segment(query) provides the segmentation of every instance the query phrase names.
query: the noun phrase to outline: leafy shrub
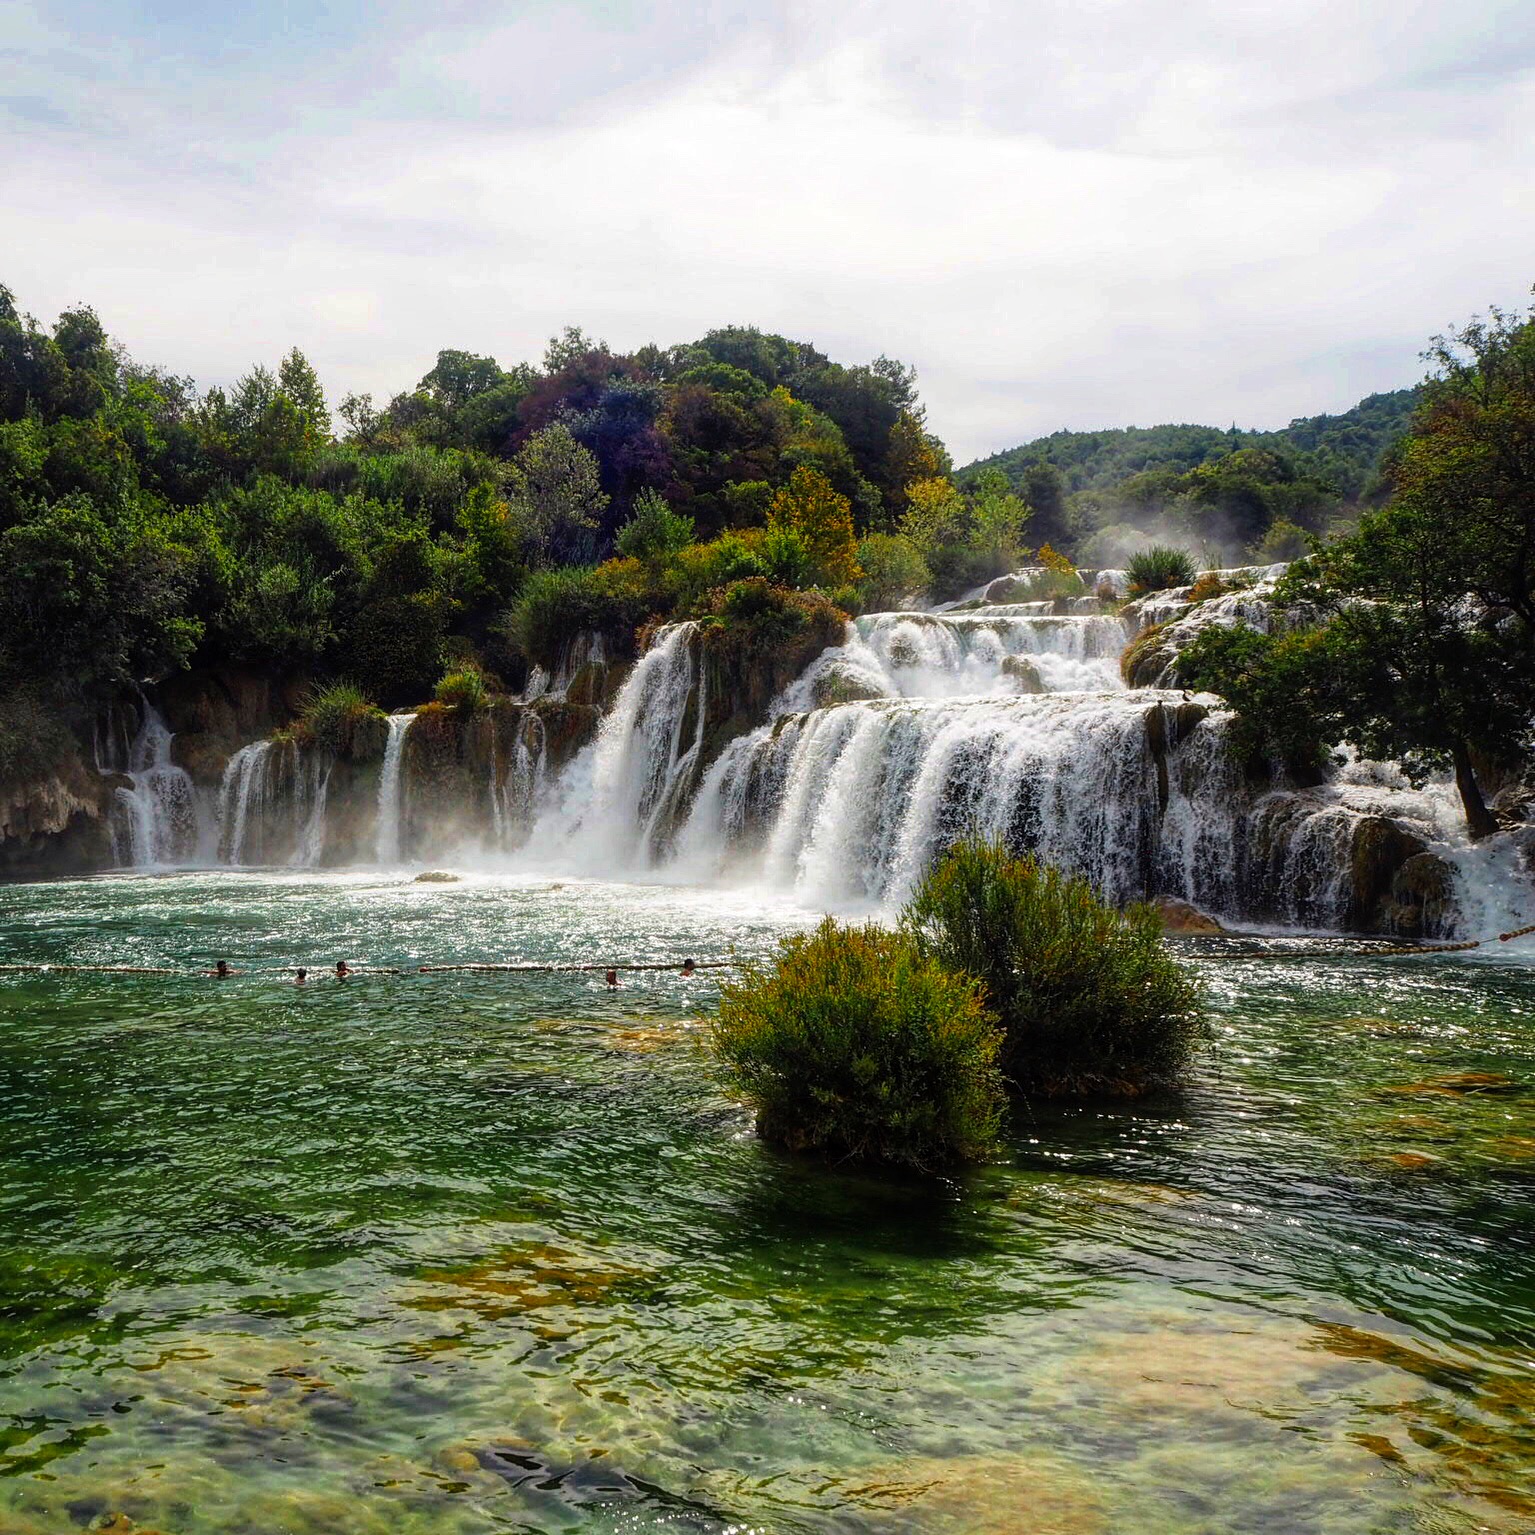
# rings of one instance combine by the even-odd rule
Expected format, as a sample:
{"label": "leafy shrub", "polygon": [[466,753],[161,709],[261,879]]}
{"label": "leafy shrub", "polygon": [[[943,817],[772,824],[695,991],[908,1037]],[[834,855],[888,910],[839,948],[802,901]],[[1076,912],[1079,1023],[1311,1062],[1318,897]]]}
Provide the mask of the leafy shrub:
{"label": "leafy shrub", "polygon": [[819,592],[797,592],[770,583],[764,577],[752,577],[715,592],[706,603],[702,618],[709,647],[716,655],[730,653],[736,660],[765,655],[812,634],[818,649],[841,641],[846,616]]}
{"label": "leafy shrub", "polygon": [[978,979],[1005,1035],[999,1062],[1006,1077],[1021,1090],[1047,1095],[1101,1092],[1130,1096],[1175,1079],[1203,1031],[1199,990],[1193,976],[1163,948],[1161,919],[1153,906],[1137,905],[1120,912],[1102,900],[1086,881],[1010,854],[1000,844],[962,841],[935,864],[904,909],[903,925],[922,952],[953,971]]}
{"label": "leafy shrub", "polygon": [[995,1145],[1004,1103],[996,1060],[1001,1035],[979,999],[977,984],[921,953],[910,936],[871,926],[842,926],[829,917],[813,932],[784,939],[772,964],[748,966],[739,982],[726,985],[713,1039],[730,1075],[757,1111],[759,1130],[765,1138],[795,1150],[924,1168],[985,1156]]}
{"label": "leafy shrub", "polygon": [[635,629],[647,611],[646,585],[639,560],[620,560],[598,567],[573,567],[536,571],[529,576],[516,600],[503,619],[503,629],[510,644],[527,662],[553,669],[576,634],[584,630],[601,633],[625,650],[632,648]]}
{"label": "leafy shrub", "polygon": [[1189,594],[1189,600],[1193,603],[1200,603],[1226,594],[1230,589],[1215,571],[1204,571],[1193,584]]}
{"label": "leafy shrub", "polygon": [[1020,601],[1037,601],[1086,595],[1086,586],[1078,572],[1068,564],[1067,568],[1063,570],[1058,566],[1046,566],[1030,573],[1021,584],[1020,589],[1011,600]]}
{"label": "leafy shrub", "polygon": [[1155,545],[1131,555],[1127,565],[1128,591],[1131,598],[1153,592],[1190,585],[1196,580],[1198,573],[1196,562],[1186,551],[1171,546]]}
{"label": "leafy shrub", "polygon": [[362,688],[353,682],[343,680],[310,689],[303,703],[294,733],[302,742],[353,760],[368,760],[381,754],[388,733],[384,714]]}
{"label": "leafy shrub", "polygon": [[920,550],[906,536],[890,533],[869,533],[857,545],[857,559],[865,574],[860,587],[863,607],[868,611],[888,611],[921,599],[932,585],[932,574]]}
{"label": "leafy shrub", "polygon": [[489,705],[488,689],[483,673],[474,667],[463,667],[447,672],[437,684],[434,693],[435,701],[450,708],[460,715],[471,715],[483,712]]}
{"label": "leafy shrub", "polygon": [[811,585],[815,574],[815,564],[803,536],[795,529],[780,525],[772,525],[748,537],[765,579],[776,585],[798,589]]}
{"label": "leafy shrub", "polygon": [[1306,557],[1310,551],[1311,541],[1306,531],[1289,519],[1281,517],[1273,522],[1252,551],[1257,563],[1266,564],[1297,561]]}
{"label": "leafy shrub", "polygon": [[694,521],[692,517],[673,512],[664,499],[652,490],[646,490],[636,498],[630,520],[617,532],[616,549],[621,556],[645,559],[664,559],[677,553],[691,544],[694,537]]}

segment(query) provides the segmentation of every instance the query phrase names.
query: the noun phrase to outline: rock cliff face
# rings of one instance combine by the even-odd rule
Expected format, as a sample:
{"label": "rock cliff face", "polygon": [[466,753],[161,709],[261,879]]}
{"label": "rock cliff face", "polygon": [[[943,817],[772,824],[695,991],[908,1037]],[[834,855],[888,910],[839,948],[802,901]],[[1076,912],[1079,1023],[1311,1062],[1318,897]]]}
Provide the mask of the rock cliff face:
{"label": "rock cliff face", "polygon": [[111,866],[114,857],[110,821],[117,783],[92,769],[76,753],[45,775],[0,786],[0,869],[11,874],[55,875],[86,872]]}

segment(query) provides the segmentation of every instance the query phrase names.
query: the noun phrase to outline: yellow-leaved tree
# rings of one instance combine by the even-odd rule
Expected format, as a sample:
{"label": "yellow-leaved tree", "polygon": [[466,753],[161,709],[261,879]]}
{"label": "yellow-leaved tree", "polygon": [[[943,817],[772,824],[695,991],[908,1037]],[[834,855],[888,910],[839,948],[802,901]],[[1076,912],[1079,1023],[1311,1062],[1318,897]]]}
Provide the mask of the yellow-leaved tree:
{"label": "yellow-leaved tree", "polygon": [[914,482],[907,489],[908,507],[901,520],[900,530],[925,557],[944,544],[953,542],[963,537],[966,531],[966,508],[963,496],[951,480],[944,477],[932,477]]}
{"label": "yellow-leaved tree", "polygon": [[863,575],[858,563],[850,500],[836,491],[824,475],[805,466],[795,469],[787,485],[778,490],[769,509],[769,526],[797,533],[809,554],[817,584],[830,589],[856,583]]}

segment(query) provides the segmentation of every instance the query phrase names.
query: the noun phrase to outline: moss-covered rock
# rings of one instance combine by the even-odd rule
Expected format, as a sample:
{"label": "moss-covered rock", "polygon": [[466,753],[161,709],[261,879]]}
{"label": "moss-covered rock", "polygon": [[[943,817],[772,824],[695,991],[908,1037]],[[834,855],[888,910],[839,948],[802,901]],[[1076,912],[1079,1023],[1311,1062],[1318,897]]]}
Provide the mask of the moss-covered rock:
{"label": "moss-covered rock", "polygon": [[1001,674],[1010,679],[1018,693],[1028,695],[1044,694],[1047,690],[1036,661],[1026,656],[1007,656],[1001,664]]}
{"label": "moss-covered rock", "polygon": [[1121,673],[1127,686],[1134,688],[1158,686],[1177,654],[1167,639],[1168,624],[1154,624],[1145,629],[1126,646],[1121,656]]}
{"label": "moss-covered rock", "polygon": [[1383,904],[1383,919],[1386,930],[1398,935],[1419,938],[1444,936],[1453,930],[1458,912],[1455,874],[1450,865],[1439,856],[1425,851],[1408,856],[1393,876],[1387,901]]}
{"label": "moss-covered rock", "polygon": [[1349,851],[1350,894],[1349,926],[1362,931],[1392,931],[1390,912],[1393,884],[1408,861],[1427,852],[1424,842],[1389,818],[1382,816],[1364,816],[1355,823]]}

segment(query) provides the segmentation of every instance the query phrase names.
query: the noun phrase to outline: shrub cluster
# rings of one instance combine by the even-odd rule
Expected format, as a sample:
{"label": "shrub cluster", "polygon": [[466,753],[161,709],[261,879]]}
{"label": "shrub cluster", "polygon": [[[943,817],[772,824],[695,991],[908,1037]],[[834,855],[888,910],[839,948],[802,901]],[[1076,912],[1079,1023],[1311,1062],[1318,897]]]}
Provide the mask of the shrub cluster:
{"label": "shrub cluster", "polygon": [[1204,1030],[1198,984],[1162,947],[1160,917],[1149,905],[1117,912],[1084,882],[1009,853],[998,844],[966,840],[941,857],[906,905],[897,930],[841,926],[829,918],[811,935],[785,939],[773,965],[749,967],[740,982],[726,987],[714,1041],[730,1076],[757,1110],[760,1133],[789,1148],[924,1168],[986,1155],[997,1146],[1003,1086],[1036,1095],[1137,1094],[1175,1082]]}
{"label": "shrub cluster", "polygon": [[1132,598],[1163,590],[1192,585],[1198,576],[1196,560],[1184,550],[1168,546],[1155,545],[1131,555],[1127,567],[1127,590]]}
{"label": "shrub cluster", "polygon": [[340,681],[325,685],[312,687],[305,698],[294,733],[302,743],[354,760],[367,760],[381,754],[387,733],[384,714],[361,687],[349,681]]}
{"label": "shrub cluster", "polygon": [[758,1112],[762,1134],[792,1149],[925,1168],[984,1155],[994,1146],[1004,1103],[996,1059],[1002,1036],[979,998],[977,984],[920,952],[908,935],[871,926],[843,926],[828,917],[814,933],[787,938],[772,966],[748,968],[738,983],[726,986],[714,1037],[719,1053]]}
{"label": "shrub cluster", "polygon": [[1175,1080],[1202,1031],[1199,990],[1188,970],[1165,952],[1160,915],[1148,904],[1117,910],[1099,897],[1088,882],[985,842],[964,841],[937,862],[906,907],[902,921],[925,953],[952,970],[977,978],[1004,1031],[1001,1067],[1016,1089],[1050,1096],[1089,1093],[1135,1095]]}

